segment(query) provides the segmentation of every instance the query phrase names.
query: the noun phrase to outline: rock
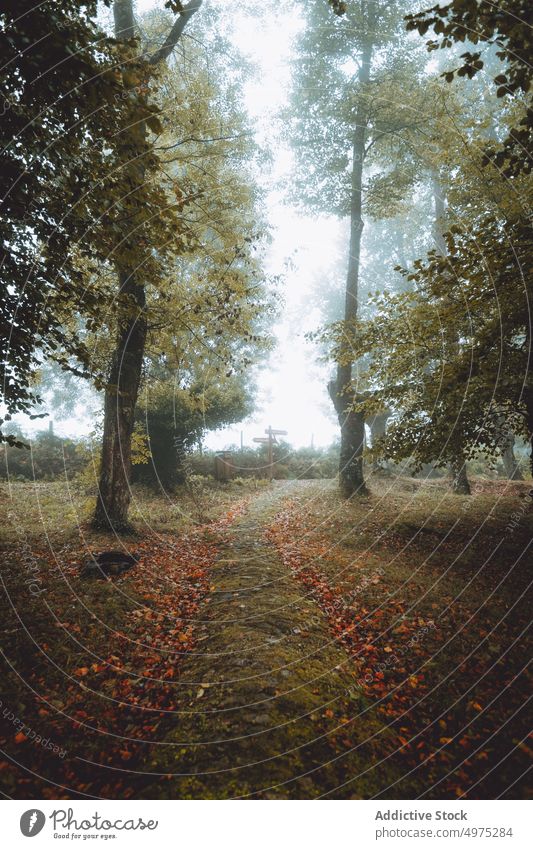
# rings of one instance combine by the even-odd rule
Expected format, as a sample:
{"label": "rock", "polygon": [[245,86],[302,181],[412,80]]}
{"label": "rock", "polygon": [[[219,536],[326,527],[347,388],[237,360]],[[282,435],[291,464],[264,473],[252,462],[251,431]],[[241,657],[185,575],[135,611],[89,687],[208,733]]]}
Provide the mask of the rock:
{"label": "rock", "polygon": [[84,578],[98,578],[102,579],[112,576],[117,576],[129,570],[139,562],[139,557],[134,554],[128,554],[123,551],[117,550],[111,550],[98,553],[93,553],[86,561],[81,569],[80,576]]}

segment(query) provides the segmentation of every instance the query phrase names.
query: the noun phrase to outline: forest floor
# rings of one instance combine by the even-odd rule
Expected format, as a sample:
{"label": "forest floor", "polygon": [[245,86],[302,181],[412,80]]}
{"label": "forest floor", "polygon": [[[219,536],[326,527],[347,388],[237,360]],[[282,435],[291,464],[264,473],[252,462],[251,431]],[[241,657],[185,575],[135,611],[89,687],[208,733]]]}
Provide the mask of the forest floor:
{"label": "forest floor", "polygon": [[[524,797],[530,758],[526,635],[533,521],[529,483],[476,480],[471,498],[449,495],[444,481],[372,478],[370,497],[342,502],[332,481],[290,481],[251,490],[233,485],[167,500],[139,492],[133,511],[139,536],[122,541],[88,531],[85,500],[60,484],[16,484],[0,488],[0,507],[5,514],[2,556],[1,649],[3,667],[0,713],[0,781],[5,796],[19,798],[459,798]],[[119,578],[102,581],[80,578],[80,566],[89,551],[122,546],[142,557],[138,566]]]}

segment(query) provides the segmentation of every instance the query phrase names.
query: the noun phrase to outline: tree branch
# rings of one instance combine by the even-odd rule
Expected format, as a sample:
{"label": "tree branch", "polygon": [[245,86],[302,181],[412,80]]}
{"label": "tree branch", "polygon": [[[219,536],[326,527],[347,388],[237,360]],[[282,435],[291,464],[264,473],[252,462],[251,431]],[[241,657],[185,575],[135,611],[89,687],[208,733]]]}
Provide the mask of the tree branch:
{"label": "tree branch", "polygon": [[176,46],[182,35],[189,21],[192,17],[201,7],[203,0],[191,0],[184,6],[182,11],[175,21],[164,43],[149,59],[149,64],[156,65],[166,60],[170,55]]}
{"label": "tree branch", "polygon": [[251,136],[252,132],[248,132],[225,136],[216,136],[211,138],[187,137],[180,141],[170,145],[156,147],[157,150],[170,150],[189,142],[202,143],[213,143],[217,141],[228,141]]}

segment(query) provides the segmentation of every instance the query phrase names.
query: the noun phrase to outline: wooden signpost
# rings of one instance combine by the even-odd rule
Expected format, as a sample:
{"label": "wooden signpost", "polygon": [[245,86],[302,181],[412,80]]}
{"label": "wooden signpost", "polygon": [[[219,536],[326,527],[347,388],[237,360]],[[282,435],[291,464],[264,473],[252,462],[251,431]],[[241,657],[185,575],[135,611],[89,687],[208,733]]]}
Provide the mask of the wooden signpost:
{"label": "wooden signpost", "polygon": [[287,431],[284,430],[274,429],[270,426],[265,431],[268,437],[258,437],[253,439],[254,443],[267,444],[268,446],[268,477],[271,482],[273,476],[273,445],[278,443],[277,442],[276,436],[287,435]]}

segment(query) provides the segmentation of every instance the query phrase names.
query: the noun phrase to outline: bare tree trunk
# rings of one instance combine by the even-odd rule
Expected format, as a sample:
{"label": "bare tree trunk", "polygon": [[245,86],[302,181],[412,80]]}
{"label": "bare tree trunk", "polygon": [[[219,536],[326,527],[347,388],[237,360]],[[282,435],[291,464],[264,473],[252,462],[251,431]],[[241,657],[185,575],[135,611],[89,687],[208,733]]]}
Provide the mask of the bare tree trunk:
{"label": "bare tree trunk", "polygon": [[[336,377],[327,387],[336,411],[341,431],[341,439],[339,469],[340,490],[344,497],[349,497],[356,493],[362,495],[367,493],[363,470],[364,428],[364,413],[351,409],[357,398],[352,382],[352,362],[345,362],[349,356],[349,345],[341,345],[341,361],[337,366]],[[352,333],[358,314],[358,291],[363,220],[362,215],[362,186],[368,115],[368,107],[363,97],[359,97],[352,149],[352,167],[350,217],[350,234],[349,257],[347,274],[344,318],[348,333]],[[363,47],[358,81],[362,87],[369,82],[373,45],[370,34]]]}
{"label": "bare tree trunk", "polygon": [[[104,429],[98,494],[93,523],[93,527],[122,532],[129,531],[128,512],[131,499],[130,479],[131,473],[131,443],[134,425],[134,419],[141,378],[147,331],[145,285],[136,269],[117,268],[120,294],[117,339],[105,392],[104,411]],[[190,18],[200,7],[203,0],[192,0],[182,10],[163,44],[149,60],[153,64],[165,61],[173,50]],[[116,40],[127,41],[136,36],[132,0],[114,0],[114,19]],[[135,177],[137,186],[142,187],[145,176],[143,157],[139,157]],[[142,125],[131,130],[145,135],[145,129]],[[125,243],[130,234],[125,234]]]}

